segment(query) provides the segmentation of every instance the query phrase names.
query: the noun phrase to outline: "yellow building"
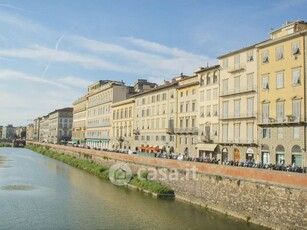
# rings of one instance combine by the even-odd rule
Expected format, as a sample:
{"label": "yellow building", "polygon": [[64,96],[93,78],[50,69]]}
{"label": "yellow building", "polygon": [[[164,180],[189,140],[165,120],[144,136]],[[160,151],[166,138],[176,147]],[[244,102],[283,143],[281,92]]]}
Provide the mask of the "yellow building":
{"label": "yellow building", "polygon": [[73,144],[80,146],[84,146],[85,144],[85,132],[86,128],[87,110],[86,112],[87,106],[87,97],[86,95],[73,102],[73,123],[72,136],[72,140]]}
{"label": "yellow building", "polygon": [[134,138],[133,134],[134,122],[134,98],[124,100],[113,104],[112,107],[113,116],[112,123],[111,144],[110,144],[112,149],[121,150],[123,151],[134,150]]}
{"label": "yellow building", "polygon": [[294,163],[301,166],[307,166],[306,151],[306,60],[307,57],[305,48],[306,46],[307,24],[304,22],[296,22],[290,23],[288,22],[280,28],[270,33],[270,39],[258,45],[259,77],[258,85],[259,97],[259,120],[258,118],[259,131],[258,135],[261,148],[261,160],[263,163],[282,164],[288,165]]}
{"label": "yellow building", "polygon": [[187,77],[179,82],[177,88],[177,96],[178,100],[177,105],[177,127],[175,128],[175,132],[177,140],[177,148],[176,148],[178,152],[185,155],[189,157],[198,157],[196,145],[198,140],[198,118],[199,108],[198,103],[199,83],[197,74],[192,77]]}

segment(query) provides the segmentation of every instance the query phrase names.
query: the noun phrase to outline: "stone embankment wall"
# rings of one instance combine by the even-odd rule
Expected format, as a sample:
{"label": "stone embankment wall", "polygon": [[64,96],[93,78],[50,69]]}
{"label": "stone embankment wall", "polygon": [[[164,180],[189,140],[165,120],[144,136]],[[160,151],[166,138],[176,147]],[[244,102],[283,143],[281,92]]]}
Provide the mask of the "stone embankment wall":
{"label": "stone embankment wall", "polygon": [[154,158],[106,152],[63,146],[44,144],[56,151],[80,158],[90,158],[95,162],[105,166],[109,167],[116,163],[123,162],[128,164],[133,172],[142,171],[148,171],[150,176],[154,170],[160,172],[155,179],[162,183],[171,187],[175,192],[177,198],[214,210],[274,229],[307,229],[307,174],[275,171],[219,165]]}

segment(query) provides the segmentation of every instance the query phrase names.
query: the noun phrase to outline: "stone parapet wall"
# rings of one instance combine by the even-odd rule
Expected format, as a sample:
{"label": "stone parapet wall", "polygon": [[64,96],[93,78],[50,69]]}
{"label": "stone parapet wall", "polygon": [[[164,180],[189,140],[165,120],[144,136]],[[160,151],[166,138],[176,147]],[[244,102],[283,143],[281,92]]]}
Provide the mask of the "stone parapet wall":
{"label": "stone parapet wall", "polygon": [[[128,164],[134,173],[141,169],[162,169],[165,175],[159,175],[157,180],[170,187],[175,191],[176,197],[220,212],[275,229],[307,229],[307,174],[275,171],[260,169],[247,168],[192,162],[154,158],[100,151],[48,144],[43,144],[55,150],[75,157],[89,159],[104,166],[109,167],[116,163],[123,162]],[[186,171],[192,168],[196,170],[196,175],[191,174],[187,175]],[[174,172],[176,170],[178,179],[173,179]]]}

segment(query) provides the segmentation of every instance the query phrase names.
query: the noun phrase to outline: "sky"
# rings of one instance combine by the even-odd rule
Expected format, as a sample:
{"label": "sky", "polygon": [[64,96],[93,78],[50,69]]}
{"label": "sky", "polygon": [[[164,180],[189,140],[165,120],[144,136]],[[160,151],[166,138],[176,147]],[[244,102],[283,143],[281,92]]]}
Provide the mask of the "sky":
{"label": "sky", "polygon": [[227,53],[268,39],[270,31],[279,28],[287,21],[307,20],[307,0],[260,0],[256,1],[244,0],[116,0],[12,0],[0,1],[0,125],[12,124],[16,126],[26,125],[33,122],[35,118],[46,115],[56,109],[72,107],[72,103],[86,93],[88,85],[100,80],[122,80],[128,85],[134,85],[137,79],[143,79],[160,84],[181,74],[192,75],[199,67],[218,64],[217,57]]}

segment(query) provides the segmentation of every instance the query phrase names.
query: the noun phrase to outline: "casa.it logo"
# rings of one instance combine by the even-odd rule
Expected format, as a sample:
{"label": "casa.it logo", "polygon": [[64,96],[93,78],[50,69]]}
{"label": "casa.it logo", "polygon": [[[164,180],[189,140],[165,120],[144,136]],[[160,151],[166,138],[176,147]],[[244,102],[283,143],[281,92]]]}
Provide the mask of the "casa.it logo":
{"label": "casa.it logo", "polygon": [[122,186],[130,182],[132,175],[132,173],[130,167],[126,164],[122,163],[118,163],[113,165],[112,166],[109,170],[109,178],[112,183],[118,186]]}

